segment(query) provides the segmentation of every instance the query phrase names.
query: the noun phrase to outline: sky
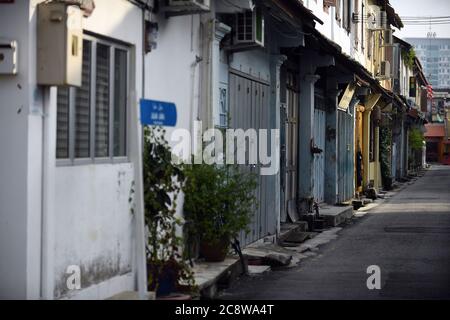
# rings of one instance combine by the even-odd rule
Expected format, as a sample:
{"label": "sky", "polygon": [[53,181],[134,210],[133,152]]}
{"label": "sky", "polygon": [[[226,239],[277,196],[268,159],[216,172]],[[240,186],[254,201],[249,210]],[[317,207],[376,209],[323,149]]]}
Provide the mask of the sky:
{"label": "sky", "polygon": [[[427,16],[450,16],[450,0],[390,0],[391,5],[400,16],[416,17],[418,16],[422,17]],[[394,35],[402,39],[410,37],[427,37],[427,34],[430,30],[430,25],[425,25],[419,26],[405,25],[400,31],[396,29]],[[439,25],[431,25],[431,31],[436,33],[436,38],[450,38],[450,22],[449,24]]]}

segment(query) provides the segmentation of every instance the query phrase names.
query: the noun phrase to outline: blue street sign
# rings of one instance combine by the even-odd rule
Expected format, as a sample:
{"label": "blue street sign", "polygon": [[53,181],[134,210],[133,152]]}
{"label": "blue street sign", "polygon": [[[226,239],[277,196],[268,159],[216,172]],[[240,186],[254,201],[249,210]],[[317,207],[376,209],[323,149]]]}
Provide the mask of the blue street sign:
{"label": "blue street sign", "polygon": [[143,125],[166,126],[171,127],[175,127],[177,122],[177,114],[176,105],[173,103],[151,100],[141,99],[140,104],[141,122]]}

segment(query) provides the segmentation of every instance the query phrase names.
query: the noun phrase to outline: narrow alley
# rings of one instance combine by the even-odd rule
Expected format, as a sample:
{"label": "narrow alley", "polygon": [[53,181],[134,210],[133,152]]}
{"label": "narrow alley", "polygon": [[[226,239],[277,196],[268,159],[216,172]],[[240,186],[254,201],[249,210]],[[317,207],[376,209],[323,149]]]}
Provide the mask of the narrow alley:
{"label": "narrow alley", "polygon": [[[255,278],[247,278],[240,281],[222,295],[222,299],[386,299],[450,299],[450,166],[433,166],[424,176],[370,212],[356,223],[343,229],[336,240],[320,248],[316,257],[304,260],[297,268],[277,271]],[[366,283],[369,276],[366,272],[367,266],[376,265],[381,268],[381,290],[368,290]]]}
{"label": "narrow alley", "polygon": [[[441,0],[279,0],[0,0],[0,291],[0,300],[113,300],[182,301],[181,311],[164,310],[181,317],[194,315],[219,300],[229,304],[222,311],[238,316],[245,314],[233,300],[356,299],[450,299],[450,27],[450,5]],[[204,305],[191,314],[186,301]]]}

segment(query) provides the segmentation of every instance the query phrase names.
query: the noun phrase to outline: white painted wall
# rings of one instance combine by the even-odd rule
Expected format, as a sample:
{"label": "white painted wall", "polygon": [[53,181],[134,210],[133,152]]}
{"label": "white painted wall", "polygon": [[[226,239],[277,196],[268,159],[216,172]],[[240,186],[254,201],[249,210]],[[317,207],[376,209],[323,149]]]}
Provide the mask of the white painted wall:
{"label": "white painted wall", "polygon": [[[82,275],[82,287],[86,288],[117,276],[132,272],[132,263],[134,219],[130,211],[128,200],[133,176],[133,165],[129,163],[123,164],[108,164],[73,167],[59,167],[56,171],[56,187],[57,185],[55,212],[55,276],[56,296],[58,297],[67,292],[66,281],[67,277],[66,270],[69,265],[80,265]],[[132,290],[134,284],[130,281],[125,289]]]}
{"label": "white painted wall", "polygon": [[[135,289],[135,218],[131,215],[128,201],[131,183],[134,179],[134,167],[133,163],[92,165],[68,167],[52,167],[49,184],[54,191],[47,194],[48,204],[46,212],[42,211],[43,188],[42,159],[44,124],[50,128],[47,145],[53,148],[55,143],[56,116],[43,117],[43,111],[56,112],[56,90],[36,86],[36,5],[43,0],[24,0],[9,4],[0,4],[0,37],[19,41],[19,74],[15,76],[0,76],[0,179],[2,183],[0,193],[0,298],[18,298],[39,299],[41,295],[41,264],[55,278],[44,278],[43,288],[54,283],[56,298],[61,298],[64,275],[67,265],[81,265],[83,290],[63,296],[69,298],[103,299],[122,291]],[[138,112],[138,99],[141,95],[142,63],[141,57],[142,47],[141,10],[126,0],[96,0],[96,8],[92,16],[85,20],[85,29],[115,39],[125,41],[132,46],[131,54],[130,115]],[[49,234],[42,235],[49,240],[41,254],[41,237],[42,217],[44,213],[54,227]],[[136,133],[138,128],[136,123],[130,123]],[[138,149],[129,152],[139,154]],[[134,147],[140,143],[129,143]],[[54,149],[48,155],[54,155]]]}
{"label": "white painted wall", "polygon": [[[202,57],[200,39],[201,27],[199,14],[174,17],[167,19],[162,13],[153,18],[159,25],[159,30],[156,49],[146,55],[145,64],[146,85],[144,98],[175,103],[177,108],[177,124],[175,128],[165,128],[167,131],[166,138],[172,147],[180,142],[171,140],[172,133],[177,129],[187,130],[193,137],[194,127],[194,121],[199,120],[200,88],[200,66],[197,62],[197,57],[207,60],[207,57]],[[177,205],[177,215],[181,217],[183,209],[183,194],[179,194]],[[184,147],[190,148],[189,141],[185,141]]]}
{"label": "white painted wall", "polygon": [[[66,267],[73,264],[81,266],[82,276],[82,287],[90,289],[68,294],[74,298],[103,299],[123,291],[134,289],[134,278],[129,274],[133,271],[135,224],[128,201],[130,194],[131,184],[134,179],[134,166],[131,162],[122,164],[100,164],[57,168],[55,174],[56,178],[55,207],[55,294],[57,298],[65,293]],[[131,88],[129,118],[138,106],[137,98],[140,97],[141,72],[142,60],[140,53],[142,46],[142,15],[141,10],[126,0],[97,0],[95,10],[91,17],[85,20],[84,29],[117,40],[125,41],[131,45],[132,66],[135,61],[135,69],[130,74],[137,86]],[[120,285],[109,285],[104,283],[119,281]],[[126,275],[121,281],[117,279]],[[129,150],[130,154],[137,150]],[[129,125],[137,126],[131,122]]]}
{"label": "white painted wall", "polygon": [[[40,212],[40,201],[30,201],[28,182],[34,174],[29,171],[30,156],[28,147],[30,142],[29,126],[32,118],[36,118],[37,121],[33,121],[39,131],[40,116],[30,115],[32,85],[30,81],[29,61],[30,41],[28,32],[29,20],[29,1],[17,1],[13,4],[0,4],[0,38],[18,41],[20,66],[18,76],[0,76],[0,179],[1,183],[0,194],[0,298],[25,298],[29,292],[27,284],[27,269],[29,265],[27,248],[29,244],[27,234],[30,218],[28,214],[31,203]],[[41,156],[35,153],[35,165],[39,168]],[[39,273],[39,266],[36,271]]]}
{"label": "white painted wall", "polygon": [[[162,14],[155,17],[155,21],[159,24],[159,31],[157,43],[157,49],[146,55],[146,64],[145,68],[146,74],[145,98],[150,99],[166,101],[175,103],[177,107],[178,116],[176,128],[181,128],[191,131],[192,124],[197,118],[197,110],[199,102],[199,77],[200,75],[199,66],[196,62],[196,56],[204,58],[200,51],[200,14],[167,18]],[[170,136],[174,129],[168,128],[168,136],[169,141]]]}
{"label": "white painted wall", "polygon": [[408,98],[409,98],[409,89],[410,87],[409,82],[409,78],[413,75],[413,71],[405,64],[403,60],[400,55],[400,73],[399,77],[400,81],[400,94]]}
{"label": "white painted wall", "polygon": [[[333,41],[342,47],[342,51],[348,55],[352,55],[352,46],[351,37],[349,33],[343,28],[339,26],[335,18],[335,7],[330,7],[328,12],[323,11],[323,0],[309,0],[304,2],[305,6],[313,12],[318,18],[324,22],[324,24],[316,23],[316,29],[329,39]],[[342,4],[341,9],[342,11]]]}

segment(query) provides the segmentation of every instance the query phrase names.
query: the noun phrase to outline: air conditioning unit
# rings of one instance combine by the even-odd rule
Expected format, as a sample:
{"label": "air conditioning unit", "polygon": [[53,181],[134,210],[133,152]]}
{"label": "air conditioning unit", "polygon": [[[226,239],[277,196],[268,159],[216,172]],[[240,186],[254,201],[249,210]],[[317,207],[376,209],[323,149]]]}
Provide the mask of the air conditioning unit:
{"label": "air conditioning unit", "polygon": [[371,16],[367,19],[368,27],[369,30],[376,31],[387,30],[388,28],[388,20],[386,11],[380,11],[378,7],[376,6],[371,6],[372,12]]}
{"label": "air conditioning unit", "polygon": [[165,9],[173,9],[179,11],[209,11],[210,9],[210,1],[212,0],[168,0],[168,7]]}
{"label": "air conditioning unit", "polygon": [[261,8],[256,8],[252,11],[248,10],[242,13],[236,13],[236,23],[234,40],[234,44],[239,45],[245,44],[249,45],[253,45],[264,46],[265,32],[265,28],[264,15]]}
{"label": "air conditioning unit", "polygon": [[382,79],[386,79],[391,77],[391,69],[390,62],[388,61],[381,61],[379,74],[378,74],[377,78]]}

